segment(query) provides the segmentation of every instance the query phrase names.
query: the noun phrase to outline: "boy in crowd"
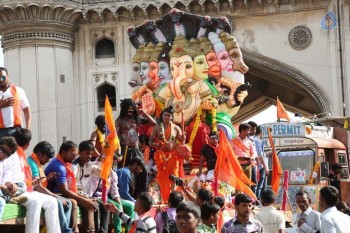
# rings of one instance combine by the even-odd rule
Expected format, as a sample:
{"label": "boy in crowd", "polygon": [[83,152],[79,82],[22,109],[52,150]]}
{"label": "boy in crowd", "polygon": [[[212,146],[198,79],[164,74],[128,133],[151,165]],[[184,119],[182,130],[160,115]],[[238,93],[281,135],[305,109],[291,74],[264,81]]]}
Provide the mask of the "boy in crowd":
{"label": "boy in crowd", "polygon": [[224,225],[221,231],[223,233],[241,232],[252,233],[264,233],[263,224],[262,226],[261,222],[251,217],[250,216],[253,207],[252,200],[248,195],[244,194],[238,194],[235,199],[235,204],[236,216],[232,219],[224,224]]}
{"label": "boy in crowd", "polygon": [[283,214],[281,212],[277,211],[273,205],[275,201],[275,196],[272,190],[264,190],[261,194],[261,201],[263,206],[261,210],[255,215],[255,218],[261,222],[264,227],[265,233],[285,233],[286,228],[285,225],[285,218]]}
{"label": "boy in crowd", "polygon": [[156,233],[156,225],[155,221],[152,216],[149,212],[153,206],[152,197],[150,196],[146,193],[140,193],[136,200],[134,210],[137,214],[139,216],[138,220],[135,220],[130,217],[117,208],[116,207],[116,206],[110,203],[105,204],[105,208],[110,211],[110,212],[115,213],[121,218],[124,223],[131,227],[130,231],[128,232],[141,232]]}
{"label": "boy in crowd", "polygon": [[216,229],[215,225],[218,221],[220,212],[220,206],[215,203],[209,202],[205,202],[200,206],[201,214],[201,218],[202,222],[198,227],[198,232],[205,233],[216,233]]}
{"label": "boy in crowd", "polygon": [[[100,155],[93,163],[91,160],[95,148],[93,144],[90,140],[86,140],[79,144],[79,156],[73,163],[72,169],[73,171],[77,182],[76,183],[77,191],[79,195],[89,199],[91,198],[91,193],[88,193],[89,187],[89,182],[91,179],[92,175],[100,175],[101,157]],[[104,207],[104,203],[97,199],[93,201],[96,204],[97,210],[93,212],[87,211],[88,216],[94,220],[95,231],[101,233],[108,233],[109,212]]]}
{"label": "boy in crowd", "polygon": [[131,194],[131,184],[132,178],[131,174],[137,175],[142,173],[145,168],[145,164],[142,158],[138,156],[134,157],[132,157],[128,163],[128,166],[126,167],[121,168],[116,171],[118,178],[118,183],[119,193],[122,199],[134,203],[135,201]]}
{"label": "boy in crowd", "polygon": [[176,219],[176,209],[179,204],[184,200],[184,197],[179,192],[173,191],[172,193],[171,191],[168,201],[168,207],[167,211],[163,211],[158,213],[155,218],[155,220],[157,227],[157,232],[163,232],[163,228],[165,224],[165,220],[171,221],[175,221]]}

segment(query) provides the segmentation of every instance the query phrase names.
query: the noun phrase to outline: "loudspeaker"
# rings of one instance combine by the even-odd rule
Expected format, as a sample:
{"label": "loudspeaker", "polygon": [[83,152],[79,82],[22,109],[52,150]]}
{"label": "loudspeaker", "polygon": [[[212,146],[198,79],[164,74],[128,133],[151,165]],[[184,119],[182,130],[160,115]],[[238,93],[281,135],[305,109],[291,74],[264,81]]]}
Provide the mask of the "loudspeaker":
{"label": "loudspeaker", "polygon": [[327,162],[321,162],[320,168],[321,172],[321,177],[328,177],[329,175],[329,163]]}

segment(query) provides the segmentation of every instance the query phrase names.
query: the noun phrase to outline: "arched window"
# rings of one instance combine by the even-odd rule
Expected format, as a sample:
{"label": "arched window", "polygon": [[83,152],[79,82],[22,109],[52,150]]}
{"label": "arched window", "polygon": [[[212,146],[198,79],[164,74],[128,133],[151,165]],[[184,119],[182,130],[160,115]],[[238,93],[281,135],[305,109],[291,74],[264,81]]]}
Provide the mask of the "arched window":
{"label": "arched window", "polygon": [[96,44],[95,53],[95,57],[96,59],[105,58],[113,58],[115,57],[114,42],[110,40],[105,38],[101,40]]}
{"label": "arched window", "polygon": [[99,111],[103,111],[104,110],[105,96],[107,95],[109,99],[111,105],[114,111],[116,108],[116,94],[115,87],[107,83],[106,83],[98,87],[97,91],[98,109]]}

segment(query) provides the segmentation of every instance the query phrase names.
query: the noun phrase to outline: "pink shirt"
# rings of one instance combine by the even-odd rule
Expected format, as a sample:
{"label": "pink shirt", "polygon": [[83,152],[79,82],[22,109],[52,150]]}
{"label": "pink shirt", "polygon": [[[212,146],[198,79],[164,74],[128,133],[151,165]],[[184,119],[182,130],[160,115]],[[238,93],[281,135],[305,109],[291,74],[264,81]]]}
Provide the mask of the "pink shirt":
{"label": "pink shirt", "polygon": [[238,145],[237,147],[235,143],[233,143],[234,138],[231,142],[231,145],[237,157],[246,157],[254,159],[258,156],[257,155],[256,149],[254,144],[251,140],[247,138],[243,140],[238,136],[234,139],[238,139],[247,149],[248,150],[242,150]]}

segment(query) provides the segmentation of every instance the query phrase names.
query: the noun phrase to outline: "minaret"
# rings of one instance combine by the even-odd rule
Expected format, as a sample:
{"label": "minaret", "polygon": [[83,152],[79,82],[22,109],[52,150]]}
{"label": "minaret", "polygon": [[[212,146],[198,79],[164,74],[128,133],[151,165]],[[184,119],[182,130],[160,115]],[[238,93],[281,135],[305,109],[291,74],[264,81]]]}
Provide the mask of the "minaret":
{"label": "minaret", "polygon": [[9,70],[10,81],[16,85],[21,86],[25,91],[30,102],[33,117],[32,126],[33,142],[37,142],[41,140],[47,140],[55,146],[59,146],[63,140],[74,140],[76,127],[72,122],[75,117],[75,93],[76,85],[74,85],[73,72],[73,56],[72,52],[74,48],[75,33],[78,29],[76,23],[82,15],[78,3],[66,0],[64,4],[58,3],[14,3],[9,2],[1,7],[0,12],[0,33],[2,37],[2,45],[4,53],[5,67]]}

